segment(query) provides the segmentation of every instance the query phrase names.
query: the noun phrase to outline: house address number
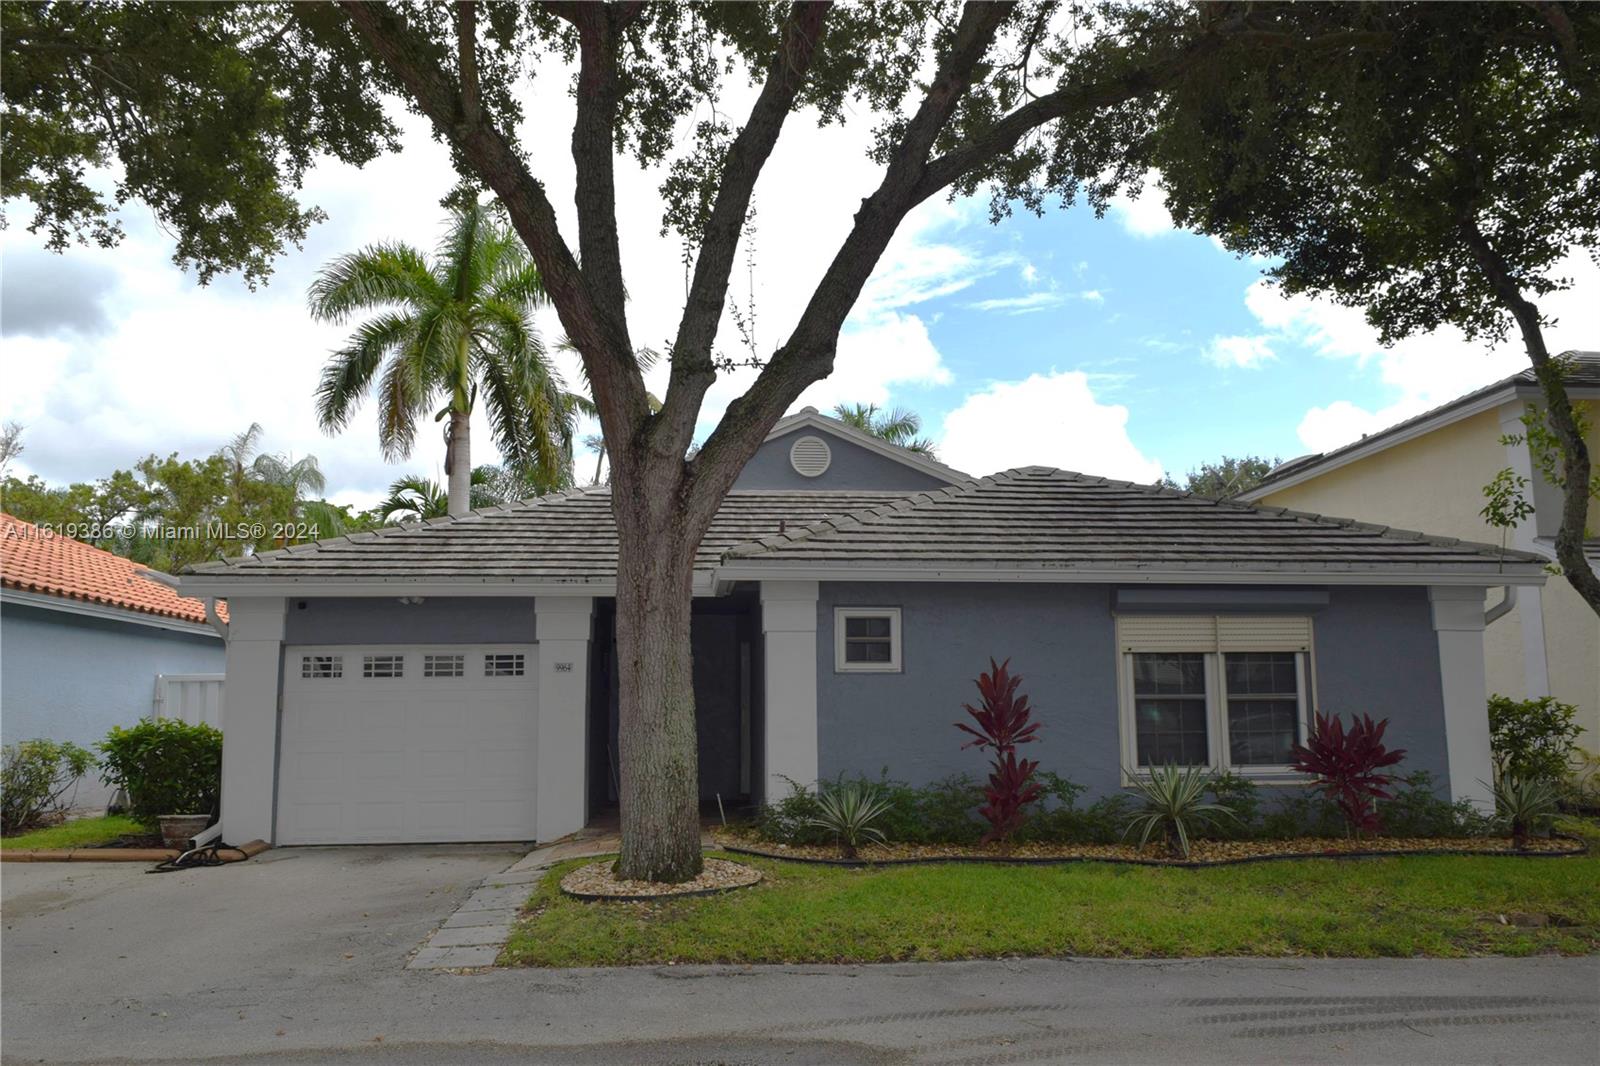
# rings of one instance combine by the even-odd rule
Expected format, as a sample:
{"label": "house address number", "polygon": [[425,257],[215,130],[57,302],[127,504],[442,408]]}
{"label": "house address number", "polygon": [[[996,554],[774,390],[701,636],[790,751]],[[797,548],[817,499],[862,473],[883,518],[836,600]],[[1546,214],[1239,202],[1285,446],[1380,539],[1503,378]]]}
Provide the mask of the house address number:
{"label": "house address number", "polygon": [[571,673],[575,665],[571,662],[555,662],[553,665],[554,671],[560,673]]}

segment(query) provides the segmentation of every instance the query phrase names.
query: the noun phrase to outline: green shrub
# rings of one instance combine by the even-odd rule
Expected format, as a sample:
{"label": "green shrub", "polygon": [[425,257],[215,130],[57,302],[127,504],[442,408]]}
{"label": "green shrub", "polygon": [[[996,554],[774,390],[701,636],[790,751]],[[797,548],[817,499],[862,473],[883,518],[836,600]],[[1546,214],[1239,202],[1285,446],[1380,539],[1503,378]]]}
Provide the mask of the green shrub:
{"label": "green shrub", "polygon": [[1381,809],[1386,835],[1397,837],[1455,837],[1489,835],[1494,829],[1493,819],[1477,810],[1469,800],[1452,802],[1439,796],[1432,775],[1426,771],[1417,771],[1404,778],[1392,799],[1382,802]]}
{"label": "green shrub", "polygon": [[1290,839],[1298,837],[1338,837],[1346,835],[1346,821],[1337,804],[1330,798],[1317,791],[1288,788],[1276,804],[1262,815],[1258,836],[1267,839]]}
{"label": "green shrub", "polygon": [[[835,790],[852,785],[874,788],[884,808],[873,823],[889,842],[921,844],[936,843],[971,843],[978,840],[984,830],[973,814],[982,797],[982,788],[967,775],[955,775],[920,788],[882,777],[876,782],[860,776],[849,780],[842,776],[822,788]],[[816,824],[825,814],[816,792],[787,778],[790,794],[761,808],[753,826],[762,840],[793,845],[830,843],[833,838]]]}
{"label": "green shrub", "polygon": [[1087,788],[1057,774],[1042,771],[1037,777],[1045,793],[1044,801],[1015,835],[1015,841],[1054,844],[1113,844],[1121,839],[1132,802],[1128,796],[1118,793],[1103,797],[1080,809],[1076,803]]}
{"label": "green shrub", "polygon": [[1217,819],[1204,829],[1204,837],[1223,840],[1245,840],[1259,836],[1261,829],[1259,823],[1261,803],[1257,782],[1228,771],[1213,778],[1207,790],[1216,804],[1232,816]]}
{"label": "green shrub", "polygon": [[70,792],[94,763],[92,754],[76,744],[37,738],[5,746],[0,753],[0,833],[11,835],[35,828],[62,815],[70,804]]}
{"label": "green shrub", "polygon": [[220,791],[222,732],[210,726],[165,719],[142,721],[130,728],[114,727],[99,747],[103,754],[103,778],[107,784],[125,789],[130,801],[129,814],[146,825],[154,825],[161,814],[208,814],[216,811]]}
{"label": "green shrub", "polygon": [[1496,776],[1511,776],[1557,781],[1567,775],[1578,737],[1582,730],[1575,720],[1576,707],[1548,696],[1520,701],[1497,695],[1487,701]]}

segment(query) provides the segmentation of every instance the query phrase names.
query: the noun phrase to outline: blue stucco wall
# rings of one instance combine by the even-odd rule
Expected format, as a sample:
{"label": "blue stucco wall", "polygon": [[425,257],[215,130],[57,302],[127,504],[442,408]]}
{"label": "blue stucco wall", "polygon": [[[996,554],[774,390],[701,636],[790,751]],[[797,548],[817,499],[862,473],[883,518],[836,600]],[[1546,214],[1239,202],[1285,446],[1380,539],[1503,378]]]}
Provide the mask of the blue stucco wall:
{"label": "blue stucco wall", "polygon": [[527,597],[429,597],[420,604],[401,604],[397,597],[288,599],[285,622],[285,643],[321,645],[404,643],[472,644],[485,643],[535,643],[535,599]]}
{"label": "blue stucco wall", "polygon": [[[982,779],[987,759],[974,749],[963,750],[955,722],[965,719],[962,702],[977,702],[974,680],[993,657],[1010,660],[1043,725],[1041,740],[1027,752],[1043,766],[1088,787],[1090,798],[1118,789],[1120,757],[1112,587],[1087,585],[922,583],[870,584],[822,583],[818,603],[818,696],[819,772],[826,779],[841,773],[875,776],[886,767],[891,777],[919,785],[961,771]],[[1425,588],[1331,588],[1326,607],[1313,609],[1317,692],[1322,710],[1390,717],[1389,741],[1411,751],[1402,771],[1429,770],[1442,791],[1448,788],[1438,653]],[[836,606],[900,607],[904,672],[895,674],[835,673],[833,611]]]}
{"label": "blue stucco wall", "polygon": [[[764,443],[746,465],[735,484],[734,489],[797,490],[903,490],[908,493],[947,487],[949,483],[834,435],[809,428],[802,428]],[[795,471],[790,461],[790,450],[796,440],[807,435],[820,437],[828,443],[832,456],[829,467],[820,477],[808,478]]]}
{"label": "blue stucco wall", "polygon": [[[151,714],[156,674],[224,673],[225,655],[221,639],[0,602],[0,740],[7,744],[35,738],[71,741],[93,750],[113,725],[128,725]],[[93,773],[80,784],[76,803],[86,807],[103,803],[109,794]]]}

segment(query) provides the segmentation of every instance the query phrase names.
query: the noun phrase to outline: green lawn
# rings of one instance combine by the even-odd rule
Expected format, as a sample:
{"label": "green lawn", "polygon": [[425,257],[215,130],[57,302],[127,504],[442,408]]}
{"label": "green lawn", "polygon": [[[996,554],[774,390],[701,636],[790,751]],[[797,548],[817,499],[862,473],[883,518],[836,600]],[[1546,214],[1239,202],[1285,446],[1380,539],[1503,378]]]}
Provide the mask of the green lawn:
{"label": "green lawn", "polygon": [[[688,962],[858,962],[1007,956],[1172,957],[1222,955],[1297,956],[1461,956],[1479,954],[1585,953],[1600,950],[1600,855],[1571,858],[1417,857],[1336,861],[1313,859],[1214,869],[1146,868],[1089,863],[1049,867],[938,865],[851,869],[725,856],[760,867],[767,880],[752,889],[661,904],[581,903],[559,895],[557,881],[585,859],[563,864],[539,885],[500,960],[509,965],[574,966]],[[1554,915],[1559,923],[1538,927],[1503,926],[1492,915]],[[1568,825],[1600,851],[1600,824]]]}
{"label": "green lawn", "polygon": [[102,844],[126,836],[146,836],[151,834],[129,816],[115,815],[74,820],[63,824],[10,837],[0,837],[0,850],[68,849]]}

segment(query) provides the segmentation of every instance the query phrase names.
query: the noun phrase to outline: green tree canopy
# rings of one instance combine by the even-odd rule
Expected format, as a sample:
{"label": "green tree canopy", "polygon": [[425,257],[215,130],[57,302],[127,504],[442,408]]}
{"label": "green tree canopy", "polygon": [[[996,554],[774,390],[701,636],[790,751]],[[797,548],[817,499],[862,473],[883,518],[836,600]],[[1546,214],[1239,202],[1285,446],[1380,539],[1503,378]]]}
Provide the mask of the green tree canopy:
{"label": "green tree canopy", "polygon": [[1471,338],[1499,341],[1516,325],[1545,393],[1550,429],[1561,454],[1565,504],[1555,550],[1568,580],[1600,613],[1600,583],[1583,554],[1584,523],[1594,484],[1583,432],[1562,384],[1563,363],[1546,350],[1539,299],[1572,284],[1558,267],[1574,248],[1596,255],[1600,235],[1600,4],[1468,4],[1394,3],[1262,5],[1257,16],[1287,38],[1369,42],[1362,48],[1261,48],[1248,37],[1222,42],[1164,95],[1147,158],[1162,171],[1174,221],[1216,236],[1233,251],[1279,258],[1268,272],[1286,293],[1319,293],[1364,310],[1384,343],[1453,324]]}
{"label": "green tree canopy", "polygon": [[1275,457],[1271,459],[1253,455],[1234,457],[1224,455],[1216,462],[1204,462],[1189,471],[1183,486],[1170,476],[1163,477],[1162,484],[1169,488],[1179,489],[1212,499],[1231,499],[1255,487],[1282,461]]}

